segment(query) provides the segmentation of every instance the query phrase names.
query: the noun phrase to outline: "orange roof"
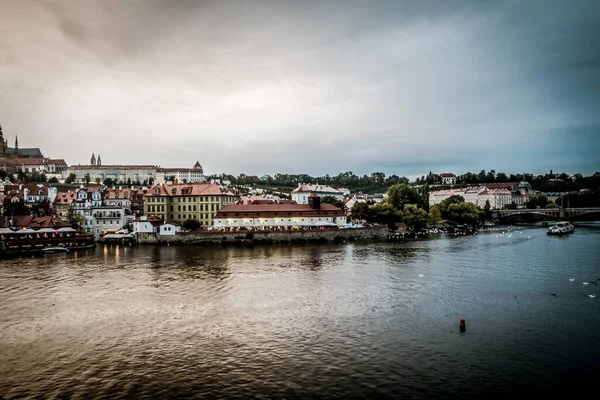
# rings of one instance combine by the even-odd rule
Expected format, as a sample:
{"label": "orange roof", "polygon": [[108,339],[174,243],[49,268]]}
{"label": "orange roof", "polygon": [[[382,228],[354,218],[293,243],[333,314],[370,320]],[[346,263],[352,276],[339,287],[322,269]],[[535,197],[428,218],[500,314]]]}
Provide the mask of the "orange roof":
{"label": "orange roof", "polygon": [[54,204],[71,204],[72,202],[77,200],[77,193],[75,192],[59,192],[56,197],[54,201]]}
{"label": "orange roof", "polygon": [[[187,196],[210,195],[227,195],[231,196],[232,195],[221,190],[220,186],[214,183],[194,183],[192,184],[188,183],[186,184],[158,184],[148,190],[145,196],[151,197],[152,196]],[[154,192],[158,190],[158,194]]]}

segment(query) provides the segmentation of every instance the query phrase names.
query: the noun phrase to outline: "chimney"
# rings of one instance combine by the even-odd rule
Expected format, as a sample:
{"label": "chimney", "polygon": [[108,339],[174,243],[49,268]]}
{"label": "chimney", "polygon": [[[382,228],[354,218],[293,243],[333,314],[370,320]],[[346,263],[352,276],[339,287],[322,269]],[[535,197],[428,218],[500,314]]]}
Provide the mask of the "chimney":
{"label": "chimney", "polygon": [[312,193],[308,198],[308,203],[311,208],[316,209],[320,209],[320,197],[314,193]]}

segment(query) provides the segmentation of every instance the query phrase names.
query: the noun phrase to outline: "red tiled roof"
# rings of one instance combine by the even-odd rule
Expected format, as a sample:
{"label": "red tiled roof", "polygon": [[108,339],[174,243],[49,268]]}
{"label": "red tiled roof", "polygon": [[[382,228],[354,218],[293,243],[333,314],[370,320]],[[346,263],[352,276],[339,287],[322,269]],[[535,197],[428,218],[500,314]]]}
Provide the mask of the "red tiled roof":
{"label": "red tiled roof", "polygon": [[[191,195],[189,196],[208,195],[232,195],[222,191],[219,185],[208,183],[197,183],[193,184],[158,184],[148,190],[145,196],[149,197],[154,196],[184,196]],[[154,191],[158,189],[159,193],[155,194]],[[190,192],[182,192],[187,189]]]}
{"label": "red tiled roof", "polygon": [[113,168],[134,169],[152,169],[156,170],[158,166],[152,165],[113,165],[104,164],[100,165],[71,165],[70,168],[73,169],[109,169]]}
{"label": "red tiled roof", "polygon": [[322,204],[319,209],[314,209],[306,204],[295,204],[289,203],[279,204],[275,203],[269,204],[259,203],[261,204],[242,204],[226,206],[219,210],[214,218],[250,217],[271,217],[276,216],[280,217],[297,216],[307,217],[316,216],[340,216],[344,215],[342,210],[330,204]]}
{"label": "red tiled roof", "polygon": [[13,221],[13,225],[19,227],[26,227],[34,229],[39,228],[45,228],[66,227],[70,226],[68,223],[60,219],[50,216],[39,217],[29,216],[15,216]]}
{"label": "red tiled roof", "polygon": [[63,165],[67,166],[68,165],[64,159],[48,159],[47,163],[50,164],[59,165]]}
{"label": "red tiled roof", "polygon": [[53,203],[55,204],[70,204],[77,199],[77,193],[75,192],[61,192],[57,193],[57,196]]}

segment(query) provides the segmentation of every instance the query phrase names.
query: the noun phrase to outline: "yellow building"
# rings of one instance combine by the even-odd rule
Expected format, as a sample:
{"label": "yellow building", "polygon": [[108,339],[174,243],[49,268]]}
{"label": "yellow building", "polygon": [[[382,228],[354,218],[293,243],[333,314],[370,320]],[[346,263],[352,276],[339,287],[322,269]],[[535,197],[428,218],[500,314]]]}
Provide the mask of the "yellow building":
{"label": "yellow building", "polygon": [[217,184],[203,183],[175,184],[163,183],[165,184],[158,184],[148,190],[144,197],[145,201],[144,206],[145,215],[158,217],[168,222],[180,224],[189,219],[197,219],[204,230],[213,225],[213,218],[219,210],[225,206],[235,204],[238,200],[236,196],[231,193],[224,190]]}

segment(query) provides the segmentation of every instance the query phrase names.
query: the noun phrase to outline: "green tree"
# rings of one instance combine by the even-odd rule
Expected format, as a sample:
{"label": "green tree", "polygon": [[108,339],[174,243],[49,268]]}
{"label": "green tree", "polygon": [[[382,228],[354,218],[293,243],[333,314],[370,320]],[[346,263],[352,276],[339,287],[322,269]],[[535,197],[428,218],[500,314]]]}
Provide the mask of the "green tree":
{"label": "green tree", "polygon": [[101,183],[101,179],[100,177],[96,177],[95,179],[95,183],[99,185]]}
{"label": "green tree", "polygon": [[423,207],[425,202],[423,198],[419,195],[415,189],[407,185],[403,184],[394,184],[388,189],[387,193],[387,197],[385,200],[385,202],[391,205],[396,209],[402,211],[404,210],[404,204],[415,204],[419,207]]}
{"label": "green tree", "polygon": [[394,208],[391,204],[384,203],[380,203],[368,209],[368,213],[365,219],[370,222],[375,222],[381,224],[385,224],[392,229],[395,229],[395,223],[402,221],[402,213]]}
{"label": "green tree", "polygon": [[341,200],[340,200],[333,196],[323,196],[321,199],[321,203],[327,204],[331,204],[338,208],[343,209],[344,207],[344,202]]}
{"label": "green tree", "polygon": [[87,187],[87,185],[89,185],[90,180],[91,182],[91,177],[89,173],[87,173],[84,175],[84,179]]}
{"label": "green tree", "polygon": [[491,206],[489,200],[486,200],[485,207],[484,205],[484,210],[485,214],[488,219],[491,217]]}
{"label": "green tree", "polygon": [[441,216],[441,212],[439,206],[440,205],[435,205],[431,207],[430,206],[429,215],[429,220],[431,224],[435,225],[439,224],[442,218]]}
{"label": "green tree", "polygon": [[70,173],[68,177],[66,178],[65,183],[70,184],[74,182],[75,182],[76,178],[76,174],[74,173]]}
{"label": "green tree", "polygon": [[104,185],[108,187],[112,187],[114,184],[113,179],[109,177],[110,178],[106,178],[103,182]]}
{"label": "green tree", "polygon": [[183,222],[182,227],[187,230],[192,231],[197,231],[201,226],[201,222],[196,219],[188,219]]}
{"label": "green tree", "polygon": [[420,230],[426,226],[428,219],[428,215],[426,211],[420,208],[418,208],[416,204],[405,204],[404,209],[402,215],[402,221],[412,232]]}
{"label": "green tree", "polygon": [[504,205],[503,209],[512,210],[518,209],[517,208],[517,204],[514,202],[510,203],[512,204],[508,204]]}
{"label": "green tree", "polygon": [[548,203],[545,208],[549,209],[560,208],[560,206],[554,203]]}
{"label": "green tree", "polygon": [[364,221],[368,220],[369,216],[369,207],[366,203],[360,202],[356,202],[353,206],[351,210],[351,216],[352,220],[363,221]]}
{"label": "green tree", "polygon": [[28,215],[31,213],[27,207],[24,202],[20,200],[13,202],[12,199],[7,197],[4,201],[3,206],[5,216],[13,216]]}
{"label": "green tree", "polygon": [[53,177],[49,179],[48,182],[49,183],[55,183],[53,184],[59,183],[59,180],[55,177]]}
{"label": "green tree", "polygon": [[455,222],[460,223],[469,224],[473,226],[477,226],[481,220],[483,213],[475,204],[463,202],[464,203],[453,204],[449,204],[447,211],[447,219]]}

